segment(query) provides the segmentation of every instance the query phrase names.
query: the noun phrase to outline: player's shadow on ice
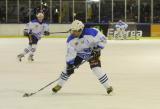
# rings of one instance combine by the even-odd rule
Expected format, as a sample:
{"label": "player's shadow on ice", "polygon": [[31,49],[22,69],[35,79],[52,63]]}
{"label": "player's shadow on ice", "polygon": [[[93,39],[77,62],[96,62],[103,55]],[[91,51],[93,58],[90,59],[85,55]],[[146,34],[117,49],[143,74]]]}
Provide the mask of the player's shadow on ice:
{"label": "player's shadow on ice", "polygon": [[[31,97],[52,97],[56,96],[56,97],[60,96],[64,96],[62,97],[67,96],[65,97],[70,96],[74,96],[72,97],[77,96],[82,96],[80,97],[85,96],[83,97],[89,96],[87,97],[91,96],[93,97],[96,96],[111,96],[113,95],[109,95],[106,93],[97,93],[99,92],[95,93],[88,93],[90,92],[87,93],[83,92],[85,93],[75,92],[62,92],[54,94],[49,92],[50,93],[46,92],[48,93],[44,92],[46,93],[38,93]],[[4,95],[12,96],[11,95],[17,96],[21,96],[25,93],[27,92],[23,90],[13,89],[2,89],[4,90],[0,90],[0,94],[1,93],[0,95],[1,97],[1,94]]]}
{"label": "player's shadow on ice", "polygon": [[108,94],[96,93],[86,93],[72,92],[64,92],[66,93],[61,93],[53,94],[53,96],[106,96]]}

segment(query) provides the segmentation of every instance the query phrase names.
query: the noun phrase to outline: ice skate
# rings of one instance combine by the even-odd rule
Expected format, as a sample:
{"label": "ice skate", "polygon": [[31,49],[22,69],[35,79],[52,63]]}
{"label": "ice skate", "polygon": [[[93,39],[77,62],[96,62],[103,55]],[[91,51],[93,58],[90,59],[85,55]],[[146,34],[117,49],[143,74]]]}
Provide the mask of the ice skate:
{"label": "ice skate", "polygon": [[20,55],[17,55],[18,60],[21,62],[23,57],[25,56],[22,54],[18,54]]}
{"label": "ice skate", "polygon": [[57,85],[53,88],[52,89],[53,93],[57,93],[62,87],[59,85]]}
{"label": "ice skate", "polygon": [[114,87],[110,86],[106,89],[108,94],[111,94],[109,93],[113,92],[113,88]]}
{"label": "ice skate", "polygon": [[31,62],[34,61],[33,56],[34,55],[29,55],[28,60],[29,61]]}

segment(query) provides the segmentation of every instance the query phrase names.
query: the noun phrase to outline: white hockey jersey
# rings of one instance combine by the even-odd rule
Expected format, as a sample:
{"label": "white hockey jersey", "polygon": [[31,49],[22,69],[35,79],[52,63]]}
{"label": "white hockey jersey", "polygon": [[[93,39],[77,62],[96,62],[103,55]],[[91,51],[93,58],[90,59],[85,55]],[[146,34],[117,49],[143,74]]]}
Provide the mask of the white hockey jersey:
{"label": "white hockey jersey", "polygon": [[43,33],[44,35],[44,31],[48,31],[49,33],[49,25],[48,24],[44,22],[40,22],[36,19],[34,20],[33,20],[28,23],[27,24],[25,29],[27,29],[29,34],[30,30],[34,35],[36,37],[39,39],[44,36]]}
{"label": "white hockey jersey", "polygon": [[102,49],[105,47],[106,42],[106,38],[104,34],[103,34],[98,30],[94,28],[85,28],[82,33],[80,37],[77,38],[72,35],[69,36],[67,40],[67,47],[66,62],[69,64],[73,64],[76,57],[77,56],[81,57],[82,59],[87,60],[91,55],[93,47],[98,47]]}
{"label": "white hockey jersey", "polygon": [[128,24],[127,24],[124,22],[120,21],[116,23],[115,27],[118,28],[123,29],[127,29],[128,28]]}

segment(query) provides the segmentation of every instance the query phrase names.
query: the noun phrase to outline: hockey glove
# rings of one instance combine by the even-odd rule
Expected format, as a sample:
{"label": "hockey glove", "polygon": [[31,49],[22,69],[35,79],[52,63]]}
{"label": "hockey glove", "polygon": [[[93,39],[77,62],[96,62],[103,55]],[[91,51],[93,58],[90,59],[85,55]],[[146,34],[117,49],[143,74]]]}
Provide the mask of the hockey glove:
{"label": "hockey glove", "polygon": [[28,29],[24,29],[23,31],[24,35],[25,36],[29,36]]}
{"label": "hockey glove", "polygon": [[46,31],[44,31],[44,35],[47,36],[51,35],[50,34],[50,32]]}

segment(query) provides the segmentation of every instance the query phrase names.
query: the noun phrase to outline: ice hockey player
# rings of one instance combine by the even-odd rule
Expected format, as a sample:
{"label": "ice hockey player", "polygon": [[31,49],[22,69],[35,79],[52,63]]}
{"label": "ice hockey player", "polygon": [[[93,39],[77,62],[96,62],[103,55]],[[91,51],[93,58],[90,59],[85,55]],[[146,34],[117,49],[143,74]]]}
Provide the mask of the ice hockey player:
{"label": "ice hockey player", "polygon": [[[116,30],[116,36],[119,36],[116,38],[122,39],[126,39],[127,38],[126,35],[126,29],[128,28],[128,24],[127,24],[121,20],[119,20],[116,24],[115,26]],[[115,37],[114,36],[114,38],[115,38]]]}
{"label": "ice hockey player", "polygon": [[[81,21],[77,20],[76,20],[72,22],[70,30],[71,30],[71,35],[68,37],[67,42],[67,46],[66,63],[66,67],[62,73],[61,73],[60,77],[56,86],[52,88],[53,93],[57,93],[63,86],[64,84],[74,72],[74,69],[71,69],[75,66],[80,65],[83,60],[87,60],[89,62],[90,66],[91,69],[96,76],[100,82],[104,87],[109,95],[113,90],[112,86],[110,86],[108,82],[108,78],[106,74],[101,68],[101,62],[100,60],[101,50],[104,49],[106,43],[106,39],[104,35],[97,29],[93,28],[84,28],[84,25]],[[93,58],[89,59],[92,55]]]}
{"label": "ice hockey player", "polygon": [[17,57],[19,61],[22,61],[22,59],[25,55],[29,53],[29,55],[28,60],[30,61],[34,61],[34,58],[33,57],[36,50],[37,44],[38,42],[41,38],[42,37],[45,35],[48,36],[50,34],[49,31],[49,25],[46,23],[45,22],[43,19],[44,19],[44,15],[43,13],[39,13],[35,16],[37,17],[36,19],[32,21],[27,24],[25,29],[24,30],[24,36],[27,36],[29,39],[29,43],[28,47],[23,50],[25,51],[17,56]]}

